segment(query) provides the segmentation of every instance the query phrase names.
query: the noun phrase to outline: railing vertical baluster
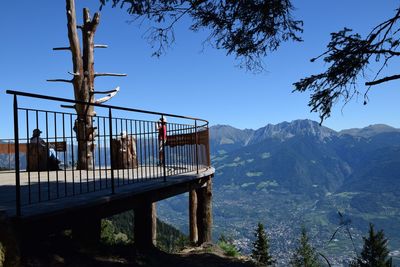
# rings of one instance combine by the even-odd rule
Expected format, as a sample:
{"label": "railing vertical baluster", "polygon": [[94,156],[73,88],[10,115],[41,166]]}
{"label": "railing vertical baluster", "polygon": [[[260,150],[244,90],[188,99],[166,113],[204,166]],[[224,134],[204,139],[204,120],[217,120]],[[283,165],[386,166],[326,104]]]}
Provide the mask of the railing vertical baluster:
{"label": "railing vertical baluster", "polygon": [[139,136],[140,152],[140,176],[141,174],[140,180],[143,180],[143,161],[142,144],[141,127],[141,121],[138,121],[139,127]]}
{"label": "railing vertical baluster", "polygon": [[138,133],[137,126],[137,122],[135,119],[135,130],[136,146],[136,159],[137,163],[136,174],[136,178],[138,181],[139,177],[139,163],[140,165],[139,157],[139,153],[140,153],[139,149],[138,140],[138,136],[137,131]]}
{"label": "railing vertical baluster", "polygon": [[[166,141],[165,138],[164,128],[162,128],[162,135],[161,133],[162,139],[162,145],[163,163],[163,177],[165,183],[166,181],[166,166],[165,149],[166,149],[165,142]],[[162,114],[162,119],[161,123],[162,127],[167,127],[167,123],[166,123],[163,115]]]}
{"label": "railing vertical baluster", "polygon": [[195,120],[195,154],[196,168],[196,172],[198,175],[199,171],[199,167],[198,150],[198,133],[197,124],[197,120]]}
{"label": "railing vertical baluster", "polygon": [[9,139],[8,144],[8,152],[9,166],[9,170],[11,170],[11,142]]}
{"label": "railing vertical baluster", "polygon": [[92,163],[93,185],[93,192],[96,192],[96,156],[95,141],[96,139],[94,125],[95,120],[93,116],[90,116],[90,121],[91,119],[93,129],[92,130],[92,136],[90,139],[90,148],[89,148],[92,154]]}
{"label": "railing vertical baluster", "polygon": [[[104,159],[105,169],[105,178],[106,188],[108,188],[108,175],[107,158],[107,145],[106,134],[106,130],[105,117],[103,117],[103,127],[104,149]],[[110,148],[110,156],[111,154],[111,146]]]}
{"label": "railing vertical baluster", "polygon": [[45,114],[46,130],[46,161],[47,179],[47,195],[48,199],[46,200],[50,200],[51,199],[50,188],[50,180],[49,163],[49,137],[48,120],[48,113],[46,110]]}
{"label": "railing vertical baluster", "polygon": [[109,129],[110,135],[109,133],[110,139],[110,154],[111,174],[111,184],[112,194],[115,194],[114,174],[113,165],[113,158],[112,153],[113,149],[112,134],[112,111],[110,107],[109,109]]}
{"label": "railing vertical baluster", "polygon": [[85,115],[85,123],[84,132],[83,137],[84,135],[85,151],[85,161],[86,179],[86,193],[90,192],[89,187],[89,160],[88,156],[90,149],[90,148],[88,145],[90,140],[89,137],[88,129],[86,124],[86,120],[87,121],[91,120],[90,116],[86,114]]}
{"label": "railing vertical baluster", "polygon": [[149,172],[148,173],[147,177],[150,179],[151,177],[151,164],[150,159],[151,155],[150,148],[151,148],[150,143],[150,128],[149,123],[150,122],[146,121],[147,128],[147,132],[146,137],[147,138],[146,145],[148,151],[147,154],[147,164]]}
{"label": "railing vertical baluster", "polygon": [[[40,167],[40,159],[38,155],[36,160],[37,164],[38,182],[38,201],[41,202],[41,175],[39,165]],[[39,114],[37,109],[35,114],[36,116],[36,129],[39,129]],[[38,153],[39,149],[39,141],[37,141],[36,144],[36,150]]]}
{"label": "railing vertical baluster", "polygon": [[188,133],[191,135],[187,137],[190,139],[190,145],[188,146],[189,156],[190,158],[189,159],[190,171],[194,170],[193,169],[193,131],[191,125],[189,129],[188,127]]}
{"label": "railing vertical baluster", "polygon": [[[177,158],[176,162],[177,170],[176,169],[175,174],[178,174],[180,172],[181,162],[180,163],[181,155],[181,146],[177,144],[176,148],[176,152]],[[174,129],[175,127],[175,134],[179,135],[178,136],[178,144],[179,144],[180,140],[180,129],[179,124],[175,124]]]}
{"label": "railing vertical baluster", "polygon": [[190,141],[188,137],[189,137],[189,129],[187,125],[185,125],[185,149],[186,157],[185,155],[186,159],[186,169],[190,170],[189,169],[190,163]]}
{"label": "railing vertical baluster", "polygon": [[[123,168],[122,169],[122,184],[124,184],[125,176],[125,169],[123,165],[123,157],[124,159],[123,146],[122,138],[123,130],[123,120],[121,117],[120,122],[120,132],[119,132],[121,148],[122,150],[119,154],[121,158],[120,157],[120,161],[121,163]],[[120,170],[119,168],[118,173],[118,186],[120,183],[120,173],[119,175]],[[117,133],[118,135],[118,132]]]}
{"label": "railing vertical baluster", "polygon": [[[179,164],[178,158],[179,160],[179,146],[175,146],[175,148],[173,150],[172,159],[173,157],[173,162],[172,166],[174,171],[174,175],[177,171],[177,167],[179,166],[178,162]],[[170,128],[172,128],[172,135],[178,135],[177,130],[177,125],[174,123],[173,125],[171,122],[170,126],[171,124]],[[179,140],[177,139],[176,139],[177,142]],[[176,137],[178,138],[178,136]]]}
{"label": "railing vertical baluster", "polygon": [[147,163],[147,148],[146,131],[146,122],[144,121],[142,121],[143,125],[143,146],[144,152],[143,151],[144,168],[144,176],[146,180],[148,179],[147,172],[147,170],[149,167]]}
{"label": "railing vertical baluster", "polygon": [[74,123],[75,123],[76,128],[77,144],[78,144],[77,149],[77,163],[76,163],[79,170],[79,194],[82,194],[82,167],[84,166],[81,166],[82,164],[80,157],[81,153],[84,153],[80,150],[85,149],[80,145],[81,141],[81,128],[79,124],[80,124],[81,119],[80,116],[82,115],[77,115],[77,116]]}
{"label": "railing vertical baluster", "polygon": [[71,113],[70,116],[70,127],[71,151],[71,155],[72,153],[71,162],[72,166],[71,170],[72,174],[72,194],[75,195],[75,169],[74,171],[75,165],[75,161],[74,156],[75,158],[74,151],[73,133],[73,122],[72,124],[73,118]]}
{"label": "railing vertical baluster", "polygon": [[[132,121],[130,118],[130,137],[131,145],[133,148],[134,146],[136,151],[136,147],[135,147],[133,141],[134,143],[133,132]],[[134,158],[132,158],[132,164],[131,169],[132,177],[132,181],[134,181],[134,166],[135,162],[134,161],[133,162]],[[128,179],[128,183],[130,182]],[[137,152],[135,151],[134,151],[135,153]],[[137,156],[136,154],[135,156]]]}
{"label": "railing vertical baluster", "polygon": [[152,178],[156,177],[156,165],[157,167],[155,147],[154,145],[155,137],[154,131],[155,127],[154,122],[150,122],[151,128],[151,139],[152,163]]}
{"label": "railing vertical baluster", "polygon": [[[117,141],[118,138],[118,118],[115,118],[115,130],[116,134],[115,135]],[[121,169],[117,168],[117,185],[119,185],[120,170]],[[116,154],[116,160],[119,161],[120,161],[120,153],[116,153],[115,156]],[[118,164],[114,160],[114,166]]]}
{"label": "railing vertical baluster", "polygon": [[18,108],[17,97],[18,96],[14,95],[13,109],[14,115],[14,134],[15,156],[15,167],[16,189],[16,214],[18,217],[21,216],[21,198],[20,175],[19,144],[19,137],[18,116]]}
{"label": "railing vertical baluster", "polygon": [[211,162],[210,147],[209,139],[210,133],[208,126],[208,122],[207,125],[207,141],[206,145],[207,161],[207,167],[210,167],[211,166]]}
{"label": "railing vertical baluster", "polygon": [[63,152],[63,154],[64,160],[63,158],[64,164],[64,171],[63,169],[64,175],[64,193],[66,197],[67,195],[67,169],[66,171],[67,166],[67,162],[66,153],[67,143],[65,129],[65,113],[62,113],[62,121],[63,127],[62,125],[63,138],[63,142],[65,142],[65,148]]}
{"label": "railing vertical baluster", "polygon": [[[130,170],[130,166],[131,167],[129,163],[129,153],[131,144],[130,139],[131,134],[130,136],[128,129],[128,121],[129,120],[125,119],[125,123],[126,141],[126,155],[127,173],[127,183],[129,183],[130,173],[129,168]],[[125,180],[124,183],[125,185]]]}
{"label": "railing vertical baluster", "polygon": [[[57,142],[58,144],[57,137],[57,114],[58,113],[54,112],[54,127],[55,135],[54,140],[55,144],[55,148],[54,149],[55,151],[56,163],[58,159]],[[59,198],[59,175],[58,171],[59,167],[57,164],[56,177],[56,190],[57,198]]]}
{"label": "railing vertical baluster", "polygon": [[97,151],[98,158],[99,176],[99,185],[100,191],[102,188],[102,177],[101,170],[102,172],[101,161],[101,151],[100,146],[101,142],[100,137],[101,139],[100,128],[101,130],[100,121],[100,117],[97,117],[97,139],[98,153]]}
{"label": "railing vertical baluster", "polygon": [[29,167],[30,147],[29,130],[29,112],[27,108],[26,113],[26,127],[27,145],[27,150],[26,161],[28,172],[28,203],[31,204],[31,176]]}
{"label": "railing vertical baluster", "polygon": [[181,145],[179,147],[180,152],[180,156],[179,161],[181,169],[180,171],[181,173],[184,172],[184,152],[183,147],[184,149],[183,137],[184,139],[183,132],[183,128],[181,124],[178,125],[179,131],[179,133]]}

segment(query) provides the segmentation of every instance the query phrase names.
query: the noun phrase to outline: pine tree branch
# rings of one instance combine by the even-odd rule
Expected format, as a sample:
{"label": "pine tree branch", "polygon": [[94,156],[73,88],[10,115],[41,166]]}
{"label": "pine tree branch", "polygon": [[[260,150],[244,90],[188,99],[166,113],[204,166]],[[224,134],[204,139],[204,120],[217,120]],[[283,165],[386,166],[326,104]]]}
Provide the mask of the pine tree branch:
{"label": "pine tree branch", "polygon": [[371,86],[386,82],[393,80],[400,79],[400,75],[394,75],[392,76],[388,76],[381,79],[375,80],[376,81],[366,82],[365,85],[367,86]]}

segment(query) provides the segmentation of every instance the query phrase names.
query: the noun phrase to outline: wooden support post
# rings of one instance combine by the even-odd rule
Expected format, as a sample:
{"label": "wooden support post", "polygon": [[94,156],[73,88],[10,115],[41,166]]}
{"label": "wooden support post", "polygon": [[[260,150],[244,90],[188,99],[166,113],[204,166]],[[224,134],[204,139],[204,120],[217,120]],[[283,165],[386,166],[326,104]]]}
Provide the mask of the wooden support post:
{"label": "wooden support post", "polygon": [[96,217],[88,217],[86,218],[82,218],[79,223],[79,224],[73,226],[72,229],[72,238],[77,241],[81,243],[88,244],[95,244],[100,240],[101,232],[101,219]]}
{"label": "wooden support post", "polygon": [[198,240],[198,235],[197,216],[197,205],[198,207],[197,199],[197,195],[196,190],[191,190],[189,193],[189,222],[190,234],[189,239],[190,237],[190,243],[193,245],[197,244]]}
{"label": "wooden support post", "polygon": [[200,245],[204,243],[212,241],[212,181],[210,176],[207,182],[206,186],[196,190],[197,196],[197,217],[198,239],[198,244]]}
{"label": "wooden support post", "polygon": [[152,249],[156,244],[156,223],[157,219],[156,212],[156,203],[146,202],[134,209],[134,239],[135,245],[138,250],[145,250]]}

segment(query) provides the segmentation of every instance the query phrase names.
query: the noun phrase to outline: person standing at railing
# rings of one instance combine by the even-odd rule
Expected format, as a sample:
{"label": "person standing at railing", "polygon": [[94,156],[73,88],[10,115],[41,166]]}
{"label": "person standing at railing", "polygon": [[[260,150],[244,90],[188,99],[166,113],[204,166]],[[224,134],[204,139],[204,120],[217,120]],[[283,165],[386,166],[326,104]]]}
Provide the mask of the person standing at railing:
{"label": "person standing at railing", "polygon": [[165,117],[163,116],[162,116],[157,123],[158,133],[159,152],[159,164],[160,166],[165,164],[164,153],[164,149],[167,139],[167,124],[166,126],[167,121]]}

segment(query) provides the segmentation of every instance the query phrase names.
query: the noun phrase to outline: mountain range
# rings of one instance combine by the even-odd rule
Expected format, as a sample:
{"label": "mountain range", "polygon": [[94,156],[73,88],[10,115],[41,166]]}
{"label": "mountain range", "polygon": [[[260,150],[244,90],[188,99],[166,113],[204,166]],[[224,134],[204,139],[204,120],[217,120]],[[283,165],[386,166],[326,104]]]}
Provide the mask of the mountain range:
{"label": "mountain range", "polygon": [[[241,130],[225,125],[219,125],[211,127],[210,142],[214,163],[217,168],[217,175],[222,173],[233,178],[249,180],[257,180],[261,176],[273,177],[288,189],[296,193],[317,186],[321,189],[323,193],[348,190],[354,187],[370,192],[386,192],[390,189],[394,192],[399,192],[400,150],[400,130],[384,125],[373,125],[360,129],[353,129],[337,132],[310,120],[297,120],[290,122],[285,122],[274,125],[270,124],[257,130]],[[238,166],[228,167],[233,163]],[[246,166],[246,168],[236,168],[240,166]],[[250,171],[254,175],[248,175]]]}
{"label": "mountain range", "polygon": [[[335,131],[310,120],[295,120],[274,125],[270,124],[257,130],[247,129],[242,130],[226,125],[218,125],[210,127],[210,140],[212,165],[216,168],[214,183],[214,205],[215,237],[222,233],[233,237],[242,251],[249,252],[255,226],[259,221],[265,224],[271,239],[273,251],[283,259],[287,257],[294,245],[300,228],[303,224],[308,228],[317,247],[332,258],[333,262],[340,265],[348,261],[362,244],[361,236],[365,235],[369,223],[374,223],[378,229],[383,229],[389,238],[389,245],[394,254],[400,247],[400,130],[383,124],[371,125],[364,128]],[[185,216],[185,202],[182,198],[166,200],[161,204],[160,213],[169,222],[177,226],[182,230],[187,231],[187,226],[178,219],[177,212]],[[338,227],[347,231],[339,231],[332,237]],[[355,249],[351,243],[355,240]],[[283,261],[281,265],[287,264]]]}

